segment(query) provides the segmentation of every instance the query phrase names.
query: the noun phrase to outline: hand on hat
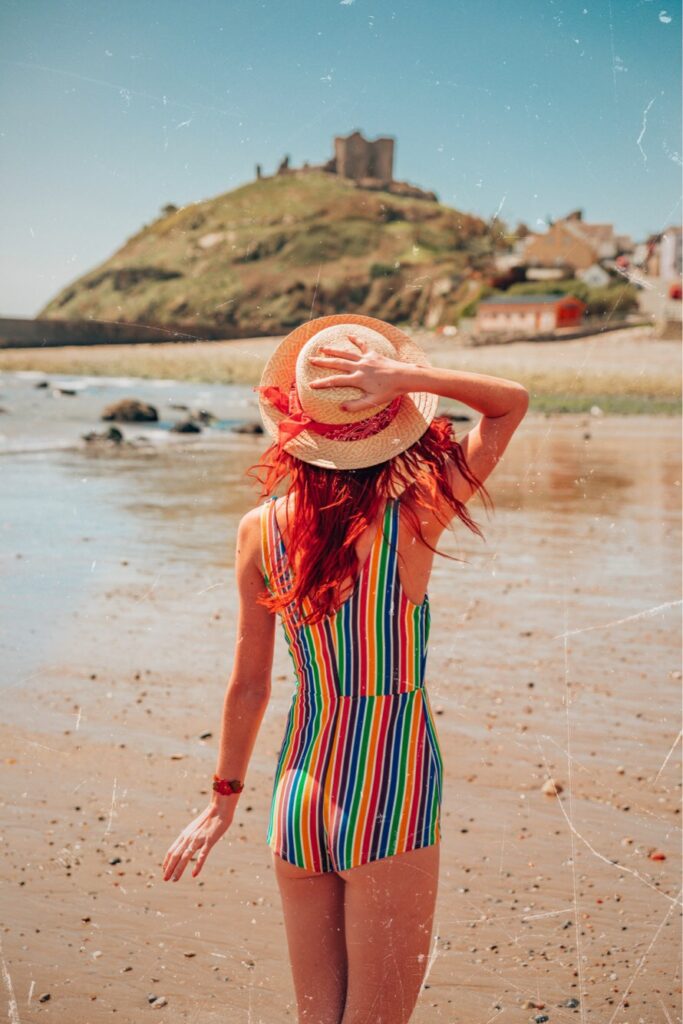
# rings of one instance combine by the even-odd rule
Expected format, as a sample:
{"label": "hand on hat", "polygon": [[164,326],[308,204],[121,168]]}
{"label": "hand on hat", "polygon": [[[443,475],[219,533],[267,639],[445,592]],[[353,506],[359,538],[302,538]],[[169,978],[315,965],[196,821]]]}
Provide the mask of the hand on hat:
{"label": "hand on hat", "polygon": [[318,350],[318,355],[309,357],[309,361],[312,365],[348,371],[343,373],[310,381],[309,387],[314,388],[337,387],[356,387],[367,393],[362,397],[345,401],[340,407],[345,411],[359,411],[389,402],[406,390],[400,385],[409,366],[405,362],[389,358],[369,349],[365,342],[349,335],[349,339],[357,348],[358,352],[335,349],[329,346],[321,346]]}

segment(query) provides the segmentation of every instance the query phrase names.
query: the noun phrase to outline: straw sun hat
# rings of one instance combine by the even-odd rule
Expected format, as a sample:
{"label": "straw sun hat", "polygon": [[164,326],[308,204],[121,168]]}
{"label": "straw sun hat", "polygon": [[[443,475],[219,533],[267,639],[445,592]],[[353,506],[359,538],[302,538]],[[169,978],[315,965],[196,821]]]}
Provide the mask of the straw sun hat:
{"label": "straw sun hat", "polygon": [[[311,364],[308,358],[316,355],[322,346],[359,353],[349,336],[366,344],[367,348],[393,359],[423,366],[430,365],[422,349],[399,329],[381,320],[357,314],[340,314],[313,319],[298,327],[282,340],[266,364],[258,387],[259,408],[266,430],[281,447],[294,457],[321,467],[341,470],[366,467],[386,461],[405,450],[422,436],[436,414],[438,396],[427,392],[406,393],[389,402],[361,410],[345,411],[340,408],[343,403],[365,395],[362,389],[352,386],[310,387],[310,381],[343,372],[330,367]],[[349,372],[353,371],[353,363],[349,362]]]}

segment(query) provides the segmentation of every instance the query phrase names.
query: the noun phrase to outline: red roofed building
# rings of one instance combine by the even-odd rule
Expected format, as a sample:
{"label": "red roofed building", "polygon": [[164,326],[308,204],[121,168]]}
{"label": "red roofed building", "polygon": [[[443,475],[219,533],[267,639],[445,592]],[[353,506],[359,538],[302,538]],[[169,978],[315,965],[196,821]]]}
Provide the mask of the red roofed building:
{"label": "red roofed building", "polygon": [[579,326],[582,322],[586,304],[572,295],[500,295],[481,301],[478,305],[476,319],[476,329],[482,333],[505,333],[534,334],[550,332],[557,329]]}

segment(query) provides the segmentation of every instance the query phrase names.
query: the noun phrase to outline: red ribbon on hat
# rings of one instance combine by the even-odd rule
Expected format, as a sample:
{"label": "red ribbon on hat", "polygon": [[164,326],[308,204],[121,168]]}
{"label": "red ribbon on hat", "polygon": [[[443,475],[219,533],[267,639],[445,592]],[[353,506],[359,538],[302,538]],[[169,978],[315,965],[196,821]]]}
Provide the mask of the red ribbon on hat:
{"label": "red ribbon on hat", "polygon": [[377,413],[365,419],[346,423],[327,423],[315,420],[305,412],[300,403],[295,382],[293,382],[288,393],[276,385],[257,385],[252,389],[262,393],[265,399],[281,411],[288,415],[278,423],[278,444],[280,448],[305,430],[311,430],[331,440],[352,441],[366,438],[372,436],[385,428],[395,416],[400,405],[402,396],[398,396],[390,403]]}

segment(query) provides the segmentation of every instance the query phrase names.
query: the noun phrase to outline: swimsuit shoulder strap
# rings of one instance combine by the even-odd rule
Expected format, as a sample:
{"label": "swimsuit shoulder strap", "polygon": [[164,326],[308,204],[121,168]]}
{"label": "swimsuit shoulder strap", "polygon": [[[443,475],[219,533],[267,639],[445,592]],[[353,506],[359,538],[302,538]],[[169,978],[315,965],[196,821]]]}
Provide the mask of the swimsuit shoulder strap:
{"label": "swimsuit shoulder strap", "polygon": [[384,594],[392,589],[392,583],[395,570],[397,530],[397,509],[393,499],[387,498],[380,524],[376,531],[370,551],[361,568],[361,573],[365,573],[371,576],[370,587],[372,593],[379,594]]}
{"label": "swimsuit shoulder strap", "polygon": [[275,580],[277,576],[276,568],[279,560],[278,555],[278,537],[276,532],[277,526],[275,518],[275,504],[276,496],[271,496],[261,506],[260,524],[261,528],[261,549],[262,575],[269,590],[273,591]]}

